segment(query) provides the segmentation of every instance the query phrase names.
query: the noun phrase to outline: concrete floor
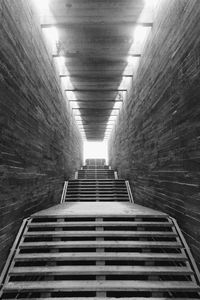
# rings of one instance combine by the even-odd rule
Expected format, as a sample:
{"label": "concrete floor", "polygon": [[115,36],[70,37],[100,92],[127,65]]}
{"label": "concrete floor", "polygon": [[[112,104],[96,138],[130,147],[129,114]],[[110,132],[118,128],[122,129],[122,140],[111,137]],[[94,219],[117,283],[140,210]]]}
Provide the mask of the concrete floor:
{"label": "concrete floor", "polygon": [[84,216],[84,217],[93,215],[117,216],[115,215],[125,216],[129,215],[133,217],[138,216],[150,215],[153,216],[166,216],[166,214],[152,209],[135,204],[130,203],[114,202],[116,203],[110,202],[72,202],[68,203],[65,203],[54,206],[48,209],[43,210],[33,214],[34,218],[36,216],[42,217],[41,216],[78,216]]}

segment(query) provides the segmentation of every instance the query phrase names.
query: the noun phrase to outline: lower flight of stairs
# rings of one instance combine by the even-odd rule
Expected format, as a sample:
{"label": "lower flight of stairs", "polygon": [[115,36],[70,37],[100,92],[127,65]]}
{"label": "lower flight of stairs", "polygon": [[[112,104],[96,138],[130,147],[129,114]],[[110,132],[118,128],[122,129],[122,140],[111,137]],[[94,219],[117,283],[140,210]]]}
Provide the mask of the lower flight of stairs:
{"label": "lower flight of stairs", "polygon": [[73,216],[69,217],[41,215],[32,217],[28,220],[10,268],[6,282],[3,288],[3,299],[30,298],[52,298],[66,299],[96,297],[143,299],[178,299],[198,299],[198,292],[199,288],[194,277],[194,271],[190,266],[186,252],[172,221],[168,216],[145,214],[138,216],[123,215],[123,216],[102,215],[86,217],[82,216]]}
{"label": "lower flight of stairs", "polygon": [[[95,300],[135,300],[200,299],[200,289],[195,267],[186,244],[175,221],[167,215],[126,201],[115,201],[110,195],[125,192],[125,181],[108,180],[109,188],[108,190],[104,180],[100,182],[96,180],[90,181],[81,179],[69,182],[66,198],[66,202],[35,214],[24,221],[11,251],[8,262],[1,279],[2,283],[1,299],[25,299],[84,300],[88,299]],[[111,198],[109,202],[95,200],[96,194],[100,193],[102,189],[106,196]],[[83,195],[86,189],[88,199],[88,191],[94,194],[93,201],[84,201]]]}

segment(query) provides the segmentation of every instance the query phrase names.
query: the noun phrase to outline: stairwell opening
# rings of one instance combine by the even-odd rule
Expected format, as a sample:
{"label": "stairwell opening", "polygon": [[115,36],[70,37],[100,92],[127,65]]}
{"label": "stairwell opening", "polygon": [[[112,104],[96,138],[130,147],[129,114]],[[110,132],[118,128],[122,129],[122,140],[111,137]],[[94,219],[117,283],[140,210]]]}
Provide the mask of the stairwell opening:
{"label": "stairwell opening", "polygon": [[85,164],[87,159],[103,159],[105,160],[105,164],[108,164],[108,145],[106,140],[102,141],[97,141],[93,142],[89,141],[85,141],[83,145],[83,150],[84,164]]}

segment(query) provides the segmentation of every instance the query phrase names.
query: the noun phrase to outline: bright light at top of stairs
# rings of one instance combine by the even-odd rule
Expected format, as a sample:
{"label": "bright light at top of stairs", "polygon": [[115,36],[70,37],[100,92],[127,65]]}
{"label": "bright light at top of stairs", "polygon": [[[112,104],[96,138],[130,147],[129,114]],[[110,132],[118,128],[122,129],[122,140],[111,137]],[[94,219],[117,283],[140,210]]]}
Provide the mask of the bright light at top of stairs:
{"label": "bright light at top of stairs", "polygon": [[108,156],[107,143],[106,141],[98,142],[91,142],[85,141],[84,144],[84,162],[86,159],[97,158],[106,159],[106,164],[108,161]]}

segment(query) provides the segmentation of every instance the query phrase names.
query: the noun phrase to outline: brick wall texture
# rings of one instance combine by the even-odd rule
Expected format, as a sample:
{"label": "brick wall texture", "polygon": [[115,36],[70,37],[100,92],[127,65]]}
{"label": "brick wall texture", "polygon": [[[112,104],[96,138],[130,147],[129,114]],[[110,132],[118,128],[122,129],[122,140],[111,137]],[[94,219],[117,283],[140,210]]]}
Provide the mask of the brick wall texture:
{"label": "brick wall texture", "polygon": [[200,264],[200,165],[200,17],[200,1],[190,0],[161,0],[159,4],[159,8],[150,34],[140,61],[139,67],[133,79],[132,84],[122,108],[109,142],[109,154],[110,164],[119,171],[120,176],[129,179],[134,197],[136,203],[164,211],[176,218],[195,257],[196,261]]}
{"label": "brick wall texture", "polygon": [[82,143],[81,138],[72,116],[70,108],[61,91],[59,79],[56,75],[52,59],[45,46],[40,26],[30,0],[0,0],[0,7],[0,135],[0,254],[0,270],[4,263],[15,236],[23,219],[34,212],[58,203],[60,199],[64,180],[70,177],[82,162]]}

